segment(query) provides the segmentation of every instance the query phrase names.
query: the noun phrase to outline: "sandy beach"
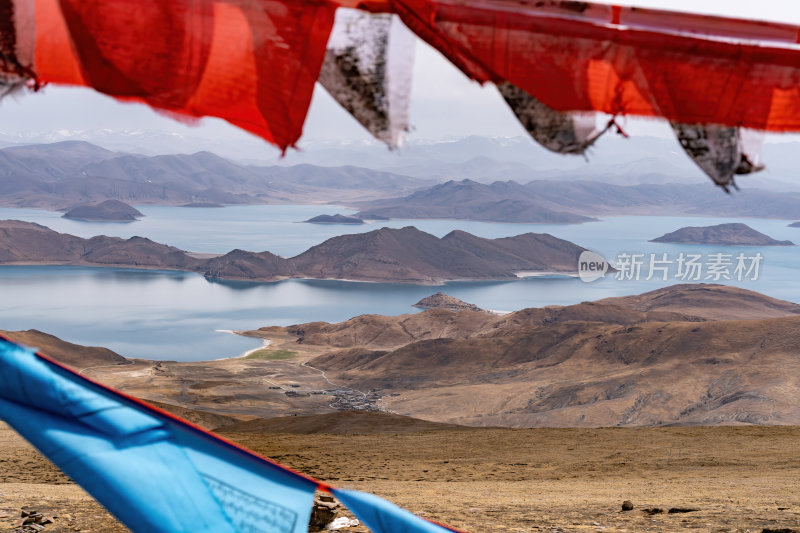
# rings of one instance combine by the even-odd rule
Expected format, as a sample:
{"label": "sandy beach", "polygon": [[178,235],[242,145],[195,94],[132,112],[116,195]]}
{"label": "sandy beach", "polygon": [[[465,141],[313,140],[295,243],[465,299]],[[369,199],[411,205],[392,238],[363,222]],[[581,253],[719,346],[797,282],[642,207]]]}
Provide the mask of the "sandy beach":
{"label": "sandy beach", "polygon": [[[256,348],[246,351],[239,355],[231,357],[225,358],[215,359],[215,361],[221,361],[231,359],[238,359],[245,358],[258,351],[269,347],[272,341],[268,339],[262,339],[262,345]],[[235,335],[241,335],[241,332],[232,330],[218,329],[217,332],[227,333]]]}

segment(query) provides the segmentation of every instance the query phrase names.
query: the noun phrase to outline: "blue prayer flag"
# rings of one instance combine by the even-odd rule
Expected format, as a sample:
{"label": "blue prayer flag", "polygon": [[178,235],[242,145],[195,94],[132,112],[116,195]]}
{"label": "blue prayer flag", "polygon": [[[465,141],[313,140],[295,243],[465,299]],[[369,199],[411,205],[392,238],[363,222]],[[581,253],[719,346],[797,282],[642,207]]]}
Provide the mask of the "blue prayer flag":
{"label": "blue prayer flag", "polygon": [[456,530],[424,520],[376,496],[349,490],[337,489],[268,460],[176,417],[86,378],[50,359],[18,345],[0,336],[0,416],[135,533],[307,533],[315,489],[332,492],[360,519],[376,533],[439,533]]}
{"label": "blue prayer flag", "polygon": [[0,339],[0,416],[134,532],[283,533],[307,532],[317,482],[270,462],[166,414],[139,404],[134,400],[98,385],[24,348]]}
{"label": "blue prayer flag", "polygon": [[362,521],[375,533],[441,533],[457,531],[453,529],[425,520],[393,504],[374,495],[351,490],[331,488],[330,491]]}

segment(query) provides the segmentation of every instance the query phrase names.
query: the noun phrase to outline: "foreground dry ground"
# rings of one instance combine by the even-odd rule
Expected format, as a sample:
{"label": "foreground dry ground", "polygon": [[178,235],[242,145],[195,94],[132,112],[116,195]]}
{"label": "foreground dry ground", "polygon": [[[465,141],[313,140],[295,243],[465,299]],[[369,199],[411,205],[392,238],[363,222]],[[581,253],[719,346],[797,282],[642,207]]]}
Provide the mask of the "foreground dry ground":
{"label": "foreground dry ground", "polygon": [[[425,516],[471,531],[678,531],[753,532],[800,529],[800,427],[743,427],[610,429],[467,429],[397,433],[391,431],[366,434],[308,434],[224,433],[228,437],[295,468],[333,483],[373,492]],[[44,531],[125,531],[85,494],[4,425],[0,428],[0,530],[9,532],[20,507],[27,504],[61,516]],[[689,513],[648,515],[642,508],[697,508]],[[619,511],[622,500],[631,500],[636,508],[628,513]],[[361,527],[350,531],[367,531]]]}

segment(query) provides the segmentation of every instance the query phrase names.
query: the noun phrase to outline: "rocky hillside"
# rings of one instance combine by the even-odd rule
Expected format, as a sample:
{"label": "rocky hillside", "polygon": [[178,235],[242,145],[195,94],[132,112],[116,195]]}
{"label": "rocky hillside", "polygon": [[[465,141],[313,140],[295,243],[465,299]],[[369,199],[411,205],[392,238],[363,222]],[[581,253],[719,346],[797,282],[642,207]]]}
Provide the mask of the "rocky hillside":
{"label": "rocky hillside", "polygon": [[314,322],[284,327],[269,327],[247,332],[248,335],[265,336],[278,332],[294,336],[299,344],[340,348],[390,349],[400,347],[419,340],[437,338],[465,338],[476,334],[496,321],[497,317],[487,313],[467,310],[454,313],[444,309],[430,309],[423,312],[396,316],[370,315],[361,315],[340,323]]}
{"label": "rocky hillside", "polygon": [[383,354],[327,355],[315,359],[309,364],[325,370],[329,376],[361,389],[377,389],[392,393],[382,403],[393,412],[444,422],[478,425],[542,426],[596,426],[743,423],[800,424],[796,407],[800,390],[800,368],[795,347],[800,341],[800,316],[750,321],[678,322],[647,322],[630,326],[595,323],[570,322],[500,331],[497,336],[423,340]]}
{"label": "rocky hillside", "polygon": [[770,297],[760,293],[732,286],[713,284],[699,283],[697,284],[679,284],[637,295],[610,298],[599,300],[595,303],[604,305],[611,304],[637,311],[648,312],[656,311],[665,312],[683,313],[709,320],[741,320],[780,317],[790,315],[800,315],[800,304]]}
{"label": "rocky hillside", "polygon": [[736,318],[761,318],[796,315],[800,316],[800,305],[776,299],[751,291],[722,285],[704,284],[681,284],[634,296],[610,298],[566,306],[549,306],[542,308],[529,308],[500,316],[468,309],[455,312],[440,308],[431,308],[418,313],[395,316],[361,315],[339,323],[313,322],[282,327],[271,326],[247,332],[248,335],[267,338],[271,335],[290,335],[300,344],[331,347],[337,349],[363,348],[371,350],[382,350],[398,348],[417,341],[436,339],[461,339],[484,336],[497,336],[504,332],[526,327],[549,326],[566,322],[591,322],[622,325],[631,325],[646,322],[703,322],[709,320]]}
{"label": "rocky hillside", "polygon": [[20,344],[34,348],[64,364],[77,369],[82,369],[87,367],[105,365],[125,364],[128,360],[124,357],[106,348],[77,345],[62,340],[54,336],[37,330],[32,329],[24,331],[6,331],[0,330],[0,334]]}
{"label": "rocky hillside", "polygon": [[98,236],[87,239],[56,232],[38,224],[27,222],[7,220],[0,222],[0,263],[13,264],[57,264],[107,266],[122,266],[144,268],[157,268],[183,270],[194,270],[202,263],[179,249],[154,242],[146,238],[136,237],[125,239],[114,237]]}
{"label": "rocky hillside", "polygon": [[224,255],[207,260],[201,267],[201,271],[207,278],[216,279],[261,280],[269,281],[291,276],[292,270],[286,260],[270,252],[252,252],[236,249]]}

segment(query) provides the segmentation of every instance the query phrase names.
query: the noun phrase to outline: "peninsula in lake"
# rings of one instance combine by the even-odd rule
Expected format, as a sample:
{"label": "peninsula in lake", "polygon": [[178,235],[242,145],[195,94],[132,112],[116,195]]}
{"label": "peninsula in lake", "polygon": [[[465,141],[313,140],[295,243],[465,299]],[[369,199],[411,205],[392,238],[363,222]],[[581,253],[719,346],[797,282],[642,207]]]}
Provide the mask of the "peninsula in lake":
{"label": "peninsula in lake", "polygon": [[70,219],[85,221],[124,222],[134,222],[145,215],[133,207],[125,203],[118,200],[106,200],[96,204],[87,204],[74,207],[66,212],[62,217]]}
{"label": "peninsula in lake", "polygon": [[575,273],[582,247],[547,234],[528,233],[507,238],[487,239],[456,230],[440,238],[411,227],[399,229],[383,228],[364,233],[334,237],[292,258],[283,258],[269,252],[253,252],[237,250],[215,257],[188,252],[140,237],[124,238],[101,236],[86,239],[56,232],[44,226],[29,222],[0,220],[0,264],[46,264],[182,270],[201,273],[211,279],[273,281],[290,278],[334,279],[362,281],[434,284],[454,280],[489,280],[516,279],[519,272]]}
{"label": "peninsula in lake", "polygon": [[744,246],[795,246],[793,242],[786,240],[782,241],[776,240],[742,223],[728,223],[713,226],[699,227],[685,227],[652,240],[651,242],[717,245]]}

